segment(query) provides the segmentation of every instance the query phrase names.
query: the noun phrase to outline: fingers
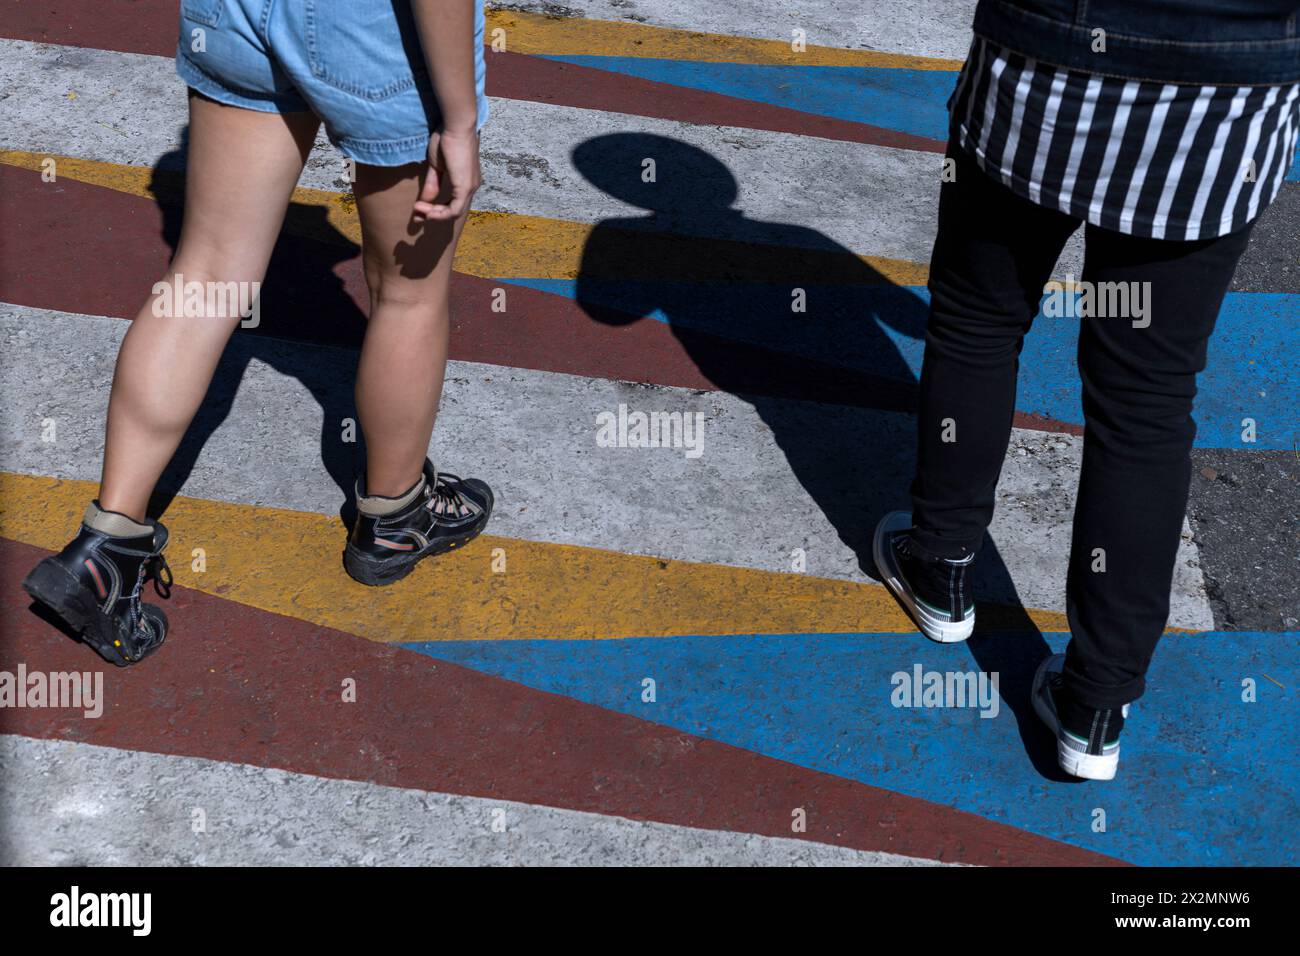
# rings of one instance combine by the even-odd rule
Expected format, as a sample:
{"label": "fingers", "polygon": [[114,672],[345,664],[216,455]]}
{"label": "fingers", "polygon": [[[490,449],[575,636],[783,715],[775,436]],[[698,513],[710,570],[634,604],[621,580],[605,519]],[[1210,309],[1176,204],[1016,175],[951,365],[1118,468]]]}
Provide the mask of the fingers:
{"label": "fingers", "polygon": [[427,217],[445,180],[441,170],[441,153],[438,133],[434,133],[430,138],[427,154],[428,158],[421,188],[413,207],[413,216],[418,219]]}
{"label": "fingers", "polygon": [[424,185],[414,206],[415,215],[420,218],[442,221],[456,219],[465,213],[480,181],[477,137],[465,140],[444,136],[435,141],[431,140],[431,161]]}
{"label": "fingers", "polygon": [[[444,189],[430,192],[428,188],[428,180],[415,205],[416,212],[424,218],[436,220],[445,220],[454,219],[463,215],[478,184],[471,179],[471,172],[448,169],[445,176],[439,178]],[[436,201],[441,197],[443,201]]]}
{"label": "fingers", "polygon": [[437,197],[443,182],[443,177],[440,170],[436,166],[430,165],[427,170],[420,192],[417,198],[417,203],[428,205],[433,203]]}
{"label": "fingers", "polygon": [[436,220],[448,220],[458,218],[468,206],[471,192],[452,181],[450,191],[450,195],[445,203],[432,203],[420,201],[416,203],[416,210],[423,214],[425,218]]}

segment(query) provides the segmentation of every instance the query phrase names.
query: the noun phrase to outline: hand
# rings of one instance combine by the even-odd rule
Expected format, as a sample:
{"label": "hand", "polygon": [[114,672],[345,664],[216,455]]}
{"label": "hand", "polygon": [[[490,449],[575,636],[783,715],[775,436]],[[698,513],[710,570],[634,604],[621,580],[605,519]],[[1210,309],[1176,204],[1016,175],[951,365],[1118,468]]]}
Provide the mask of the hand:
{"label": "hand", "polygon": [[479,137],[475,131],[461,132],[439,131],[430,136],[428,151],[429,166],[423,186],[414,205],[414,215],[417,219],[452,220],[458,218],[468,209],[473,195],[482,182],[479,154]]}

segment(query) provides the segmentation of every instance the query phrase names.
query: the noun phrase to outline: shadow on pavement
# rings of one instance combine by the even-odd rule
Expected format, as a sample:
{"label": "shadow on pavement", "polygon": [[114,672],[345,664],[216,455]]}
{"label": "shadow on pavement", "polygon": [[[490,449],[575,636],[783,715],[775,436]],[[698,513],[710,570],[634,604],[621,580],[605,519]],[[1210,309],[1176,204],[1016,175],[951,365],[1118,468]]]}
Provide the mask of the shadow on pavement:
{"label": "shadow on pavement", "polygon": [[[751,404],[772,432],[793,473],[854,554],[863,573],[879,581],[870,550],[874,527],[887,511],[910,508],[908,489],[915,463],[916,378],[891,336],[923,338],[928,308],[926,302],[823,233],[804,226],[753,219],[735,205],[742,190],[727,165],[704,149],[663,136],[627,132],[588,139],[573,150],[574,165],[594,186],[646,213],[599,221],[585,245],[577,286],[577,301],[593,320],[612,325],[662,318],[707,379]],[[1051,650],[1024,609],[996,544],[989,537],[979,557],[976,592],[999,597],[978,607],[979,630],[967,645],[981,670],[1000,673],[1002,696],[1015,715],[1028,754],[1041,774],[1059,780],[1051,737],[1034,715],[1028,691],[1036,666]],[[782,368],[808,359],[848,375],[828,402],[825,382],[805,380],[792,392]],[[806,312],[792,309],[796,289],[804,290]]]}

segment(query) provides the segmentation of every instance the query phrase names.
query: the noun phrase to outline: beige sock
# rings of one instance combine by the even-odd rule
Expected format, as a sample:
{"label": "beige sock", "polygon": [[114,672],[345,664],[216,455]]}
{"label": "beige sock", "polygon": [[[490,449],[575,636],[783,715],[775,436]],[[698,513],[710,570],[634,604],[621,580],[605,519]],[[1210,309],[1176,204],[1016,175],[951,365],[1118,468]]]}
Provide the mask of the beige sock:
{"label": "beige sock", "polygon": [[381,517],[396,513],[410,505],[422,491],[427,481],[426,477],[422,474],[420,479],[409,491],[398,497],[394,498],[379,496],[364,496],[358,495],[358,510],[365,515],[375,517]]}
{"label": "beige sock", "polygon": [[154,530],[151,526],[137,522],[125,515],[101,509],[97,502],[92,502],[88,507],[83,518],[83,523],[94,530],[113,537],[136,537],[153,534]]}

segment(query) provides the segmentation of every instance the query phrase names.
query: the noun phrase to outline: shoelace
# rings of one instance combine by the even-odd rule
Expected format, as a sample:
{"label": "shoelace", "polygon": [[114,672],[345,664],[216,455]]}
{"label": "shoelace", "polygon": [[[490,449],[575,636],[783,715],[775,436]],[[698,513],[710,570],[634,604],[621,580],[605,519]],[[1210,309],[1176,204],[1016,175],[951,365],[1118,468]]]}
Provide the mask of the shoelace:
{"label": "shoelace", "polygon": [[145,562],[150,568],[155,590],[158,595],[165,599],[170,598],[170,589],[174,582],[171,570],[161,551]]}
{"label": "shoelace", "polygon": [[174,580],[169,566],[163,554],[160,552],[145,559],[140,565],[135,586],[130,596],[128,608],[128,618],[129,628],[133,631],[143,626],[143,616],[140,611],[140,599],[145,581],[152,579],[156,594],[165,599],[170,597],[170,590]]}
{"label": "shoelace", "polygon": [[[429,490],[429,497],[424,506],[439,517],[452,517],[459,518],[471,513],[461,494],[453,488],[445,479],[449,479],[459,484],[461,479],[455,475],[439,473],[436,484]],[[442,511],[438,510],[437,505],[442,505]],[[454,511],[447,510],[454,507]]]}

